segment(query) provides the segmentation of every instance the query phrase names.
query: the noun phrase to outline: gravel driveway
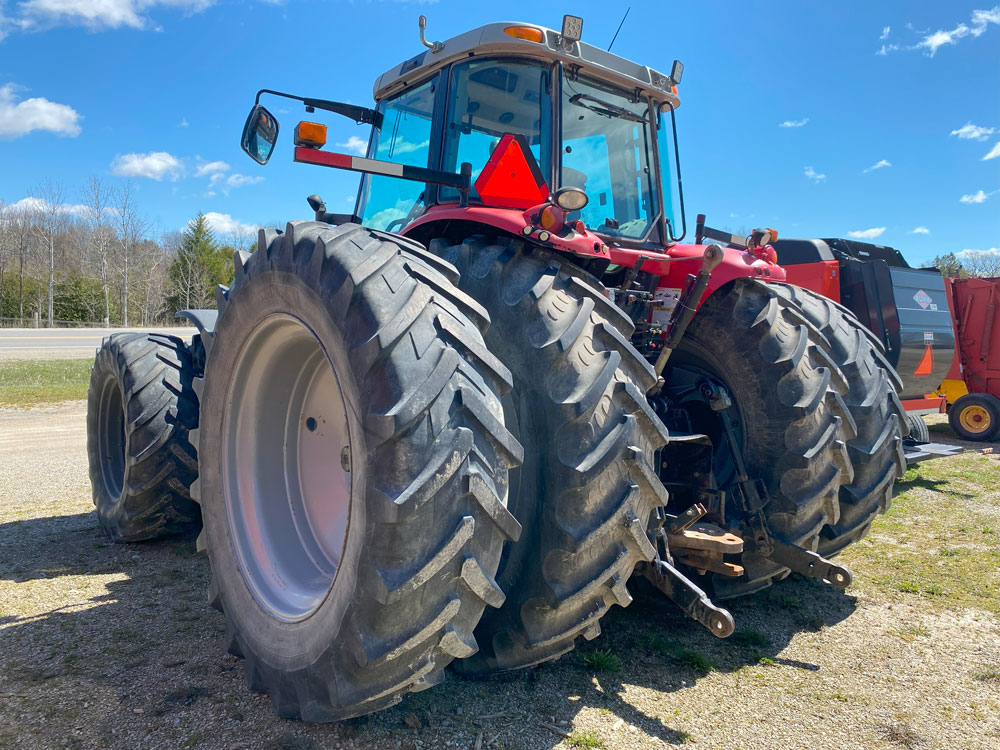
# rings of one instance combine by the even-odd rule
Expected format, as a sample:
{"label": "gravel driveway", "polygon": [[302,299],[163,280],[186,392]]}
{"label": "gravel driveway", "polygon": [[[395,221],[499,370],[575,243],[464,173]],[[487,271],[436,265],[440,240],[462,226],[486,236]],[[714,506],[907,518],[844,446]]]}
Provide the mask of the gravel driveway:
{"label": "gravel driveway", "polygon": [[[855,569],[857,585],[845,593],[797,577],[731,606],[739,630],[729,641],[717,641],[653,592],[633,581],[636,602],[627,610],[616,609],[603,621],[604,635],[550,665],[485,681],[450,680],[378,715],[329,725],[307,725],[273,717],[268,700],[246,688],[241,660],[225,653],[225,618],[206,604],[207,563],[183,538],[134,546],[113,546],[102,538],[93,512],[86,463],[83,403],[26,411],[0,411],[0,747],[225,748],[660,748],[684,744],[710,748],[1000,748],[1000,629],[993,605],[959,606],[884,586],[867,561],[908,542],[889,527],[877,529],[857,557],[845,556]],[[999,512],[995,485],[977,500],[987,514]],[[907,491],[909,504],[939,490],[915,481]],[[989,455],[974,460],[996,464]]]}

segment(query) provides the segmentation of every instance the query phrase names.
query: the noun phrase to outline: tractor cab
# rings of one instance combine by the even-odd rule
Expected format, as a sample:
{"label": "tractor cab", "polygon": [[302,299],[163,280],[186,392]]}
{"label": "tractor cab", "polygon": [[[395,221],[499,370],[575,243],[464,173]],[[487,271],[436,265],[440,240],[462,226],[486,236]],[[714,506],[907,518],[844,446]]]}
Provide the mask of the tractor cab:
{"label": "tractor cab", "polygon": [[[660,251],[684,236],[673,111],[679,104],[676,90],[684,66],[675,61],[669,76],[579,41],[583,22],[567,15],[561,32],[530,24],[492,23],[443,42],[424,42],[428,49],[381,75],[374,86],[375,110],[367,110],[372,125],[366,159],[350,158],[333,164],[317,143],[297,138],[296,161],[364,171],[354,214],[367,227],[406,234],[423,241],[441,234],[442,222],[481,222],[505,233],[524,236],[556,250],[608,260],[611,246]],[[262,124],[270,133],[275,119],[262,112]],[[468,190],[460,185],[463,164],[468,164]],[[448,174],[453,180],[433,179]]]}

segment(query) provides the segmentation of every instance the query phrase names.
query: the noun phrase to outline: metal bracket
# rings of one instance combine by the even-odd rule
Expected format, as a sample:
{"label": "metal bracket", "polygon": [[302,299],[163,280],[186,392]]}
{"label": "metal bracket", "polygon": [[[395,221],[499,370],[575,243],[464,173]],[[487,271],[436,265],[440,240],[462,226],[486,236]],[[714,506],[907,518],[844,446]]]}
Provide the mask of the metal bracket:
{"label": "metal bracket", "polygon": [[853,575],[849,568],[832,562],[813,552],[797,546],[771,539],[772,551],[767,557],[780,564],[806,577],[825,580],[838,589],[846,589],[851,583]]}
{"label": "metal bracket", "polygon": [[735,623],[729,611],[714,604],[704,591],[683,575],[672,565],[660,559],[644,564],[643,574],[653,585],[717,637],[726,638],[735,631]]}

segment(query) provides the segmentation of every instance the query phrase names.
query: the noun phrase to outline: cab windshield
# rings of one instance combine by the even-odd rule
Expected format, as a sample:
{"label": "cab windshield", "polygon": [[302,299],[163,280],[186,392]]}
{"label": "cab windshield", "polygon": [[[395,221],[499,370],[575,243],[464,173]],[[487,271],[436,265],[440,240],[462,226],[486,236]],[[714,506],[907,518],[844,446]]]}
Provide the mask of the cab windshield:
{"label": "cab windshield", "polygon": [[562,90],[561,185],[582,188],[590,198],[588,204],[578,215],[589,229],[610,237],[637,240],[645,238],[656,223],[659,213],[658,187],[655,177],[651,110],[648,101],[596,82],[564,77]]}

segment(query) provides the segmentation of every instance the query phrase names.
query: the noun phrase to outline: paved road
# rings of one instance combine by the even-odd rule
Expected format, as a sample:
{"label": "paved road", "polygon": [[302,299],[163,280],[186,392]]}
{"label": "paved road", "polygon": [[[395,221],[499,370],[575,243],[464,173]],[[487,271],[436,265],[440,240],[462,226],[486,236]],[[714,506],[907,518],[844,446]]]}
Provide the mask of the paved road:
{"label": "paved road", "polygon": [[81,328],[36,329],[0,328],[0,359],[32,359],[85,358],[92,357],[105,336],[118,332],[147,330],[167,333],[188,338],[196,332],[194,328],[183,327],[142,329],[138,328],[123,329]]}

